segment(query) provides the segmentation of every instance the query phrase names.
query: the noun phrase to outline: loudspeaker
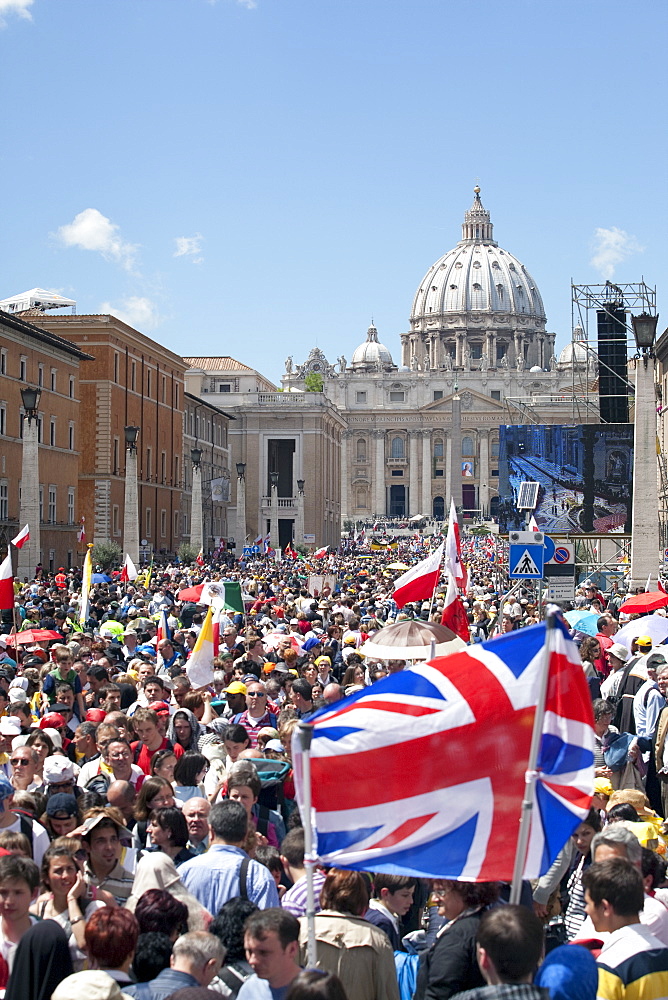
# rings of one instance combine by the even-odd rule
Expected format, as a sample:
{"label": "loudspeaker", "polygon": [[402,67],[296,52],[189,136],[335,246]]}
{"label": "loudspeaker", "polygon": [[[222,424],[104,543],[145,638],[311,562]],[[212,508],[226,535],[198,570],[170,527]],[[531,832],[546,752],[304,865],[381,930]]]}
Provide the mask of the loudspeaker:
{"label": "loudspeaker", "polygon": [[598,353],[599,363],[599,400],[601,421],[608,423],[627,423],[629,419],[627,373],[626,327],[625,323],[626,311],[622,303],[610,305],[609,310],[597,310]]}

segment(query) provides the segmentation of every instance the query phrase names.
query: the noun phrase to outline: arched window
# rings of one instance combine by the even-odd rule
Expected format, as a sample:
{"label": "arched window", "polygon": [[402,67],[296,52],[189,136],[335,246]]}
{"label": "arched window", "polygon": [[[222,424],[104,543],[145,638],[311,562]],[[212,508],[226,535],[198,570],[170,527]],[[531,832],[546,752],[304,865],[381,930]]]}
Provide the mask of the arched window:
{"label": "arched window", "polygon": [[433,518],[437,520],[444,520],[444,509],[445,511],[444,497],[438,496],[433,498],[432,510]]}
{"label": "arched window", "polygon": [[443,459],[444,455],[444,447],[442,438],[437,438],[434,442],[433,451],[433,455],[435,459]]}
{"label": "arched window", "polygon": [[357,451],[356,453],[358,462],[366,462],[366,442],[363,438],[359,438],[356,445]]}
{"label": "arched window", "polygon": [[461,452],[462,456],[470,457],[475,455],[475,451],[473,439],[467,436],[462,439]]}
{"label": "arched window", "polygon": [[366,509],[367,505],[367,495],[365,487],[359,487],[356,493],[357,497],[357,501],[356,505],[358,509],[359,508]]}
{"label": "arched window", "polygon": [[396,436],[392,439],[391,446],[391,459],[404,459],[404,438]]}

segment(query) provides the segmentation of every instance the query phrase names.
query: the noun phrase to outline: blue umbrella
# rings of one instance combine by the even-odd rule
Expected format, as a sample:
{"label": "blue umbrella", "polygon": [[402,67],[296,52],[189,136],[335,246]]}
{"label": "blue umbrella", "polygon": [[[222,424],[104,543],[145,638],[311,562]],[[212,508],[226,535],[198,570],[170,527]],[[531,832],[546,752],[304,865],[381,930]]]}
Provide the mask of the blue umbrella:
{"label": "blue umbrella", "polygon": [[596,636],[598,632],[597,622],[598,624],[599,614],[578,610],[573,610],[566,613],[564,617],[568,622],[572,629],[583,633],[590,636]]}
{"label": "blue umbrella", "polygon": [[111,582],[111,577],[105,574],[101,573],[93,573],[90,581],[94,584],[103,583],[107,583]]}

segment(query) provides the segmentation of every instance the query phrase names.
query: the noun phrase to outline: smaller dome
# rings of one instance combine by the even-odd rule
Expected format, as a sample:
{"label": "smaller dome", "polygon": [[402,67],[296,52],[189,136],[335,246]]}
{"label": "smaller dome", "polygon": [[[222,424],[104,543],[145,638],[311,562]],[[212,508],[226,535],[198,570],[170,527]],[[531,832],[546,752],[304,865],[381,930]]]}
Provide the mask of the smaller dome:
{"label": "smaller dome", "polygon": [[356,348],[352,356],[351,365],[353,369],[379,365],[386,366],[393,366],[393,362],[392,357],[389,351],[383,344],[379,342],[377,330],[372,322],[367,331],[367,338],[365,342]]}
{"label": "smaller dome", "polygon": [[530,368],[530,373],[539,373],[543,371],[543,370],[539,365],[535,365]]}
{"label": "smaller dome", "polygon": [[558,366],[587,366],[588,354],[587,349],[584,345],[585,335],[583,328],[578,324],[573,328],[572,340],[560,353],[558,361]]}

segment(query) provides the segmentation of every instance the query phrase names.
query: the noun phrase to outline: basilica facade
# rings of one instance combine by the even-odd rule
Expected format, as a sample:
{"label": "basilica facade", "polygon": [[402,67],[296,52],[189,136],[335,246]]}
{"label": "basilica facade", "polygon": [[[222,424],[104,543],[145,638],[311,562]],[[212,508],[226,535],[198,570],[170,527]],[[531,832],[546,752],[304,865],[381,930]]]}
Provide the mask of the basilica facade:
{"label": "basilica facade", "polygon": [[304,362],[296,365],[287,358],[283,391],[304,391],[306,377],[315,373],[323,378],[323,391],[345,422],[341,440],[341,520],[364,520],[383,516],[406,517],[417,515],[440,518],[447,514],[451,495],[465,513],[493,514],[498,500],[499,427],[508,423],[573,423],[574,365],[577,359],[570,344],[558,359],[554,355],[555,334],[547,331],[544,308],[537,285],[526,267],[493,239],[493,223],[475,187],[473,206],[465,213],[461,240],[430,267],[414,295],[407,332],[401,334],[398,364],[372,324],[349,362],[342,356],[331,362],[319,348],[314,348]]}

